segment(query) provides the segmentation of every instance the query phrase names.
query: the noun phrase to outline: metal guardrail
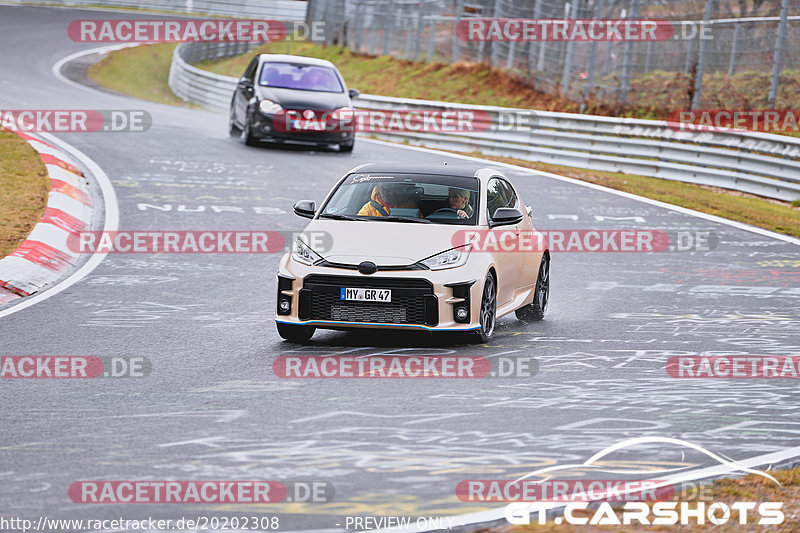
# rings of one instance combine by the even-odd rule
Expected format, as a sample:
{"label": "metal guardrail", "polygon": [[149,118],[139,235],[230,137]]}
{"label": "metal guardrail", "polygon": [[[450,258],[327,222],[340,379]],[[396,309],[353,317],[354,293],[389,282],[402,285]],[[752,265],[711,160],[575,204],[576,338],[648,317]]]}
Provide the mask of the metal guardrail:
{"label": "metal guardrail", "polygon": [[[379,138],[425,146],[468,152],[478,150],[486,154],[595,170],[641,175],[734,190],[786,201],[800,200],[800,138],[755,132],[711,131],[676,131],[664,121],[645,120],[529,110],[388,97],[363,94],[353,101],[358,108],[376,110],[436,110],[469,111],[487,113],[493,126],[485,131],[446,133],[408,131],[374,134]],[[168,82],[174,93],[183,99],[211,109],[228,110],[238,79],[213,73],[191,66],[187,58],[197,55],[196,47],[209,47],[217,57],[233,54],[229,43],[185,43],[175,48]],[[530,128],[505,131],[497,126],[501,117],[520,113],[530,115],[534,121]]]}
{"label": "metal guardrail", "polygon": [[173,12],[199,15],[203,14],[244,18],[274,19],[287,22],[304,22],[306,15],[308,2],[299,0],[15,0],[13,3],[54,5],[74,7],[78,6],[124,8]]}

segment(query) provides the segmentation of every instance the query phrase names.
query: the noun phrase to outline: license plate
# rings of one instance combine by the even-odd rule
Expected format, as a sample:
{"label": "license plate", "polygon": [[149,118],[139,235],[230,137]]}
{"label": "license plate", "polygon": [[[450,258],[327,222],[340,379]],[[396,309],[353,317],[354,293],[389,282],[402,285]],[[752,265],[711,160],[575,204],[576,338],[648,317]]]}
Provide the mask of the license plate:
{"label": "license plate", "polygon": [[296,119],[291,121],[291,125],[292,129],[299,130],[312,130],[321,131],[325,129],[325,122],[311,119],[305,120]]}
{"label": "license plate", "polygon": [[340,300],[346,301],[391,302],[391,290],[385,289],[346,288],[340,288]]}

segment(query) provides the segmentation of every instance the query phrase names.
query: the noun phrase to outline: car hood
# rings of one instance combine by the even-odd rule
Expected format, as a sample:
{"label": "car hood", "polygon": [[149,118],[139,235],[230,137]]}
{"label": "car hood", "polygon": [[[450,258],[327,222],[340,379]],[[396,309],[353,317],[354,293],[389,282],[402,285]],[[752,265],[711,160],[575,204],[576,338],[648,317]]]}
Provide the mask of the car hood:
{"label": "car hood", "polygon": [[332,262],[351,264],[358,264],[364,261],[373,261],[377,266],[400,265],[408,265],[449,249],[453,248],[454,236],[466,229],[473,229],[469,226],[457,225],[369,221],[362,220],[356,221],[313,220],[304,231],[310,233],[310,241],[306,241],[325,259]]}
{"label": "car hood", "polygon": [[267,99],[279,103],[283,108],[293,109],[331,110],[351,105],[350,99],[348,93],[336,93],[312,91],[304,91],[293,89],[270,88],[270,87],[258,86],[258,95],[263,99]]}

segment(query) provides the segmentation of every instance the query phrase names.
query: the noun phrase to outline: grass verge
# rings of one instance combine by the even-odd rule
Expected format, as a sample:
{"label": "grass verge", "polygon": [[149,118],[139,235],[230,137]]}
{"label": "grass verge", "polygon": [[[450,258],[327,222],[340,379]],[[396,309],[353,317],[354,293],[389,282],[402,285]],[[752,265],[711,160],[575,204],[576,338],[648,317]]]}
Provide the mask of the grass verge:
{"label": "grass verge", "polygon": [[177,97],[168,86],[168,76],[173,52],[176,45],[172,43],[166,43],[125,48],[109,53],[106,57],[89,68],[87,76],[95,82],[117,92],[150,101],[171,105],[194,107]]}
{"label": "grass verge", "polygon": [[[709,524],[701,525],[694,524],[686,525],[656,526],[633,525],[621,526],[571,525],[567,524],[557,525],[550,523],[542,525],[516,526],[502,529],[514,533],[544,533],[548,532],[571,533],[616,532],[640,530],[657,532],[670,531],[688,532],[693,531],[712,531],[720,533],[730,533],[744,531],[768,531],[782,533],[789,533],[800,531],[800,468],[769,471],[782,485],[779,486],[761,476],[751,475],[733,479],[722,479],[703,487],[700,491],[690,490],[675,496],[673,500],[688,502],[692,509],[696,508],[698,491],[707,506],[714,502],[722,502],[728,505],[738,501],[759,503],[768,502],[783,502],[784,523],[777,525],[757,527],[758,514],[755,509],[748,512],[748,525],[740,525],[737,520],[737,512],[732,510],[730,519],[726,524],[718,525]],[[593,514],[590,510],[589,514],[575,511],[574,516],[591,518]],[[621,518],[623,511],[617,510],[616,515]],[[721,511],[717,511],[717,516],[721,516]]]}
{"label": "grass verge", "polygon": [[43,214],[46,207],[50,183],[45,165],[32,147],[24,140],[12,132],[0,130],[0,258],[5,257],[16,249],[27,237]]}

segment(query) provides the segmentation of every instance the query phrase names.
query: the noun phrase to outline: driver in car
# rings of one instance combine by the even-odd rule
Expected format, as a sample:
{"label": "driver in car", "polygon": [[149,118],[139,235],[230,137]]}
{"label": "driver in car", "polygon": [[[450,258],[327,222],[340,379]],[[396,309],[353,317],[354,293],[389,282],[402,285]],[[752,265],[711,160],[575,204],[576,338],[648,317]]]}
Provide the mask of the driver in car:
{"label": "driver in car", "polygon": [[457,188],[450,188],[449,191],[448,198],[449,204],[451,209],[455,210],[460,218],[470,218],[473,213],[473,209],[469,202],[470,194],[469,190]]}
{"label": "driver in car", "polygon": [[379,183],[373,188],[370,201],[363,206],[357,214],[361,216],[389,216],[392,208],[402,208],[419,209],[418,204],[413,194],[413,188],[404,185],[399,183]]}

